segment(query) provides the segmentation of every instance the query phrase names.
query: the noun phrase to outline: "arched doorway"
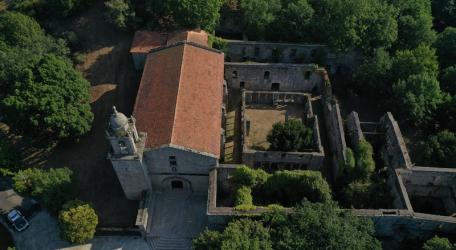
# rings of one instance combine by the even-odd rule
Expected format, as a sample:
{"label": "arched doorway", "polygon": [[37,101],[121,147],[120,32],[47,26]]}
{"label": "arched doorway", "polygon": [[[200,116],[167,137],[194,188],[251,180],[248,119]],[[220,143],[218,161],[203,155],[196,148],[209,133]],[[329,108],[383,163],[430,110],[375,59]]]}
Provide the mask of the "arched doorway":
{"label": "arched doorway", "polygon": [[191,182],[188,180],[184,178],[178,177],[171,177],[164,179],[162,182],[162,187],[163,191],[184,191],[191,192],[192,190]]}
{"label": "arched doorway", "polygon": [[274,82],[276,83],[272,83],[271,87],[271,91],[279,91],[280,89],[280,83]]}

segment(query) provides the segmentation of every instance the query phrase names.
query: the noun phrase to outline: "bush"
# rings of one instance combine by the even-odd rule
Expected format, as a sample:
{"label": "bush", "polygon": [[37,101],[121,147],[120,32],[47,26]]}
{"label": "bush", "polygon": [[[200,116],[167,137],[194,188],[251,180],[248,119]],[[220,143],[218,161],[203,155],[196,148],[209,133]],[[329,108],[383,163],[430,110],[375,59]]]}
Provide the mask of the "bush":
{"label": "bush", "polygon": [[260,169],[253,169],[244,165],[240,167],[238,167],[233,173],[233,177],[232,175],[233,181],[237,184],[235,185],[242,186],[253,187],[262,184],[267,181],[268,175],[264,170]]}
{"label": "bush", "polygon": [[313,133],[312,129],[307,127],[303,124],[301,120],[297,119],[288,119],[287,121],[274,124],[272,129],[267,137],[267,141],[271,144],[268,150],[275,151],[283,151],[287,152],[292,151],[303,151],[309,148],[313,148]]}
{"label": "bush", "polygon": [[268,201],[268,203],[279,203],[285,206],[295,205],[300,203],[305,197],[312,202],[326,202],[331,200],[331,190],[328,184],[322,176],[320,172],[307,170],[295,170],[293,171],[278,171],[268,178],[264,185],[259,187],[261,193],[264,199]]}
{"label": "bush", "polygon": [[355,167],[353,175],[357,177],[357,179],[364,179],[364,180],[368,179],[375,170],[375,162],[373,158],[373,149],[370,143],[365,140],[361,140],[358,145],[355,152],[356,162],[356,167]]}
{"label": "bush", "polygon": [[444,238],[439,238],[441,237],[434,236],[434,237],[425,242],[425,243],[423,246],[423,250],[453,250],[455,249],[454,245],[451,244],[448,239]]}
{"label": "bush", "polygon": [[222,233],[205,230],[200,236],[193,240],[193,249],[196,250],[228,250],[236,249],[268,250],[272,250],[272,243],[270,240],[268,229],[264,227],[261,222],[249,219],[241,219],[230,222]]}
{"label": "bush", "polygon": [[81,244],[86,242],[90,240],[94,237],[96,227],[98,223],[98,217],[95,212],[93,208],[88,204],[78,200],[74,200],[66,203],[63,207],[59,214],[59,221],[61,230],[62,238],[72,243],[77,243]]}
{"label": "bush", "polygon": [[251,193],[251,188],[246,186],[242,186],[238,188],[237,188],[235,196],[235,206],[242,205],[253,205],[253,201]]}
{"label": "bush", "polygon": [[22,195],[35,197],[39,200],[48,208],[55,213],[61,208],[64,203],[73,198],[73,194],[74,192],[71,180],[72,171],[68,168],[60,168],[54,169],[52,168],[47,171],[35,168],[31,168],[18,171],[13,177],[13,185],[15,190]]}
{"label": "bush", "polygon": [[213,48],[224,52],[225,53],[227,52],[228,48],[228,44],[226,40],[220,37],[218,37],[214,35],[210,34],[208,38],[208,45]]}

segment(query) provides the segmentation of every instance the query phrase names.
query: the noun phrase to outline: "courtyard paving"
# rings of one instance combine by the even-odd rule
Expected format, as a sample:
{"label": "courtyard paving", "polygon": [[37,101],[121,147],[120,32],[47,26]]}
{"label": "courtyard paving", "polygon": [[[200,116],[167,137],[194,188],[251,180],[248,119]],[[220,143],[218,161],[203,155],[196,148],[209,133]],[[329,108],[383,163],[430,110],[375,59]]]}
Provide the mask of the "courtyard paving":
{"label": "courtyard paving", "polygon": [[153,193],[149,205],[151,212],[148,231],[148,238],[154,250],[171,249],[191,249],[191,240],[197,236],[207,225],[207,217],[206,213],[207,203],[207,195],[201,195],[180,191],[172,191],[161,193]]}

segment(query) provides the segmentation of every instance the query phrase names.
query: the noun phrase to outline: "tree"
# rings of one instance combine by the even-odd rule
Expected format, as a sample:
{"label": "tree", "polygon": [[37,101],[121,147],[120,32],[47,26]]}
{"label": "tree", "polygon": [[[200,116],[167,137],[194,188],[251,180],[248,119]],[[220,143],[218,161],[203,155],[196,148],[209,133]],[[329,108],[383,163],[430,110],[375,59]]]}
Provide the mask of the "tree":
{"label": "tree", "polygon": [[444,71],[443,69],[440,85],[443,91],[450,93],[452,95],[456,95],[456,65],[446,68]]}
{"label": "tree", "polygon": [[456,134],[447,130],[443,130],[445,131],[440,132],[435,135],[430,136],[428,140],[422,141],[419,144],[419,148],[421,159],[424,164],[428,164],[439,167],[443,167],[454,168],[456,159]]}
{"label": "tree", "polygon": [[9,125],[12,130],[36,140],[49,142],[58,139],[80,136],[90,130],[93,115],[91,112],[89,102],[89,83],[84,79],[80,73],[73,69],[71,65],[53,55],[49,54],[42,57],[35,65],[21,65],[17,69],[15,78],[11,79],[7,79],[9,85],[14,87],[14,91],[6,95],[0,102],[0,110],[2,111],[4,122]]}
{"label": "tree", "polygon": [[300,206],[296,207],[292,213],[277,210],[263,215],[262,221],[267,228],[270,228],[270,232],[273,249],[279,250],[294,249],[381,249],[380,242],[374,238],[374,226],[370,219],[352,216],[350,211],[346,211],[340,210],[335,202],[321,203],[312,203],[308,201],[304,201]]}
{"label": "tree", "polygon": [[281,5],[280,0],[240,0],[240,10],[242,11],[243,15],[242,19],[245,30],[248,35],[250,39],[260,39],[265,37],[266,31],[269,26],[277,20],[276,13],[281,10]]}
{"label": "tree", "polygon": [[28,15],[44,20],[51,18],[63,18],[68,16],[74,13],[78,8],[79,10],[81,6],[89,4],[92,0],[16,0],[11,2],[10,6],[9,4],[9,9],[21,12]]}
{"label": "tree", "polygon": [[454,245],[452,245],[448,239],[435,236],[424,243],[422,250],[451,250],[455,249]]}
{"label": "tree", "polygon": [[431,5],[431,1],[427,0],[392,0],[393,5],[399,10],[398,27],[398,38],[395,47],[399,49],[412,49],[417,47],[422,44],[429,45],[433,43],[436,36],[435,32],[432,28],[433,24],[432,22]]}
{"label": "tree", "polygon": [[307,0],[290,0],[286,1],[282,1],[281,9],[276,16],[277,21],[270,24],[272,25],[271,30],[274,30],[274,32],[266,32],[266,36],[271,40],[293,41],[295,42],[306,41],[310,41],[309,35],[310,29],[309,24],[314,12],[312,7]]}
{"label": "tree", "polygon": [[437,54],[439,59],[440,65],[443,68],[445,68],[455,64],[456,60],[456,28],[454,27],[447,27],[443,32],[439,34],[436,41],[435,46],[437,50]]}
{"label": "tree", "polygon": [[13,185],[15,190],[22,195],[35,197],[40,200],[43,204],[54,212],[58,211],[62,205],[73,197],[74,190],[71,179],[72,171],[67,168],[58,168],[54,169],[52,168],[47,171],[36,168],[31,168],[18,171],[13,177]]}
{"label": "tree", "polygon": [[183,0],[175,2],[173,1],[168,1],[171,7],[170,8],[174,15],[175,20],[179,26],[189,28],[201,28],[209,31],[213,31],[218,23],[219,19],[219,12],[221,8],[224,1],[222,0]]}
{"label": "tree", "polygon": [[62,237],[72,243],[77,243],[81,244],[86,242],[90,240],[94,237],[96,227],[98,223],[98,217],[93,208],[88,204],[78,200],[70,201],[63,205],[62,209],[59,213],[59,222],[61,230]]}
{"label": "tree", "polygon": [[300,203],[305,198],[313,202],[327,202],[331,200],[331,190],[328,184],[321,174],[320,172],[307,170],[296,170],[290,171],[284,170],[286,171],[277,171],[267,179],[267,181],[257,189],[261,190],[257,193],[261,193],[263,202],[268,203],[266,204],[278,203],[285,206],[292,206]]}
{"label": "tree", "polygon": [[362,139],[357,146],[356,151],[355,149],[356,166],[354,170],[356,172],[353,174],[358,176],[357,180],[358,179],[368,179],[375,170],[375,162],[373,158],[373,149],[371,144],[367,141],[363,139]]}
{"label": "tree", "polygon": [[249,219],[238,219],[229,223],[222,233],[206,230],[198,237],[193,242],[193,250],[210,250],[214,249],[229,250],[233,249],[246,250],[273,250],[269,234],[268,229],[263,226],[261,222]]}
{"label": "tree", "polygon": [[433,15],[442,25],[447,26],[445,25],[452,26],[456,26],[456,3],[455,1],[443,0],[432,0],[432,11]]}
{"label": "tree", "polygon": [[313,146],[313,133],[312,129],[307,127],[303,124],[301,120],[292,118],[283,122],[275,123],[272,129],[268,135],[267,139],[270,144],[269,150],[274,151],[302,151]]}
{"label": "tree", "polygon": [[391,85],[388,84],[390,76],[390,71],[392,67],[392,60],[389,54],[386,50],[382,49],[377,49],[373,51],[371,56],[365,57],[364,61],[356,71],[354,75],[355,81],[357,82],[357,86],[361,91],[362,93],[367,94],[372,96],[376,96],[380,94],[382,96],[388,96],[388,93],[391,93]]}
{"label": "tree", "polygon": [[46,36],[44,31],[34,19],[28,16],[15,12],[4,12],[0,13],[0,30],[2,31],[0,34],[0,41],[4,42],[4,46],[0,47],[1,52],[10,47],[16,47],[30,51],[35,54],[49,53],[53,53],[64,58],[69,54],[69,50],[66,46],[65,41],[61,39],[54,39],[50,36]]}
{"label": "tree", "polygon": [[106,11],[108,21],[120,28],[125,28],[134,27],[135,15],[134,9],[132,9],[132,3],[128,0],[110,0],[104,3],[107,9],[107,13]]}
{"label": "tree", "polygon": [[327,43],[333,50],[340,51],[345,51],[355,48],[360,47],[366,50],[371,50],[377,47],[390,47],[392,43],[396,40],[397,32],[397,25],[395,20],[396,12],[386,1],[362,0],[324,0],[320,1],[312,1],[315,11],[312,22],[313,32],[319,42]]}

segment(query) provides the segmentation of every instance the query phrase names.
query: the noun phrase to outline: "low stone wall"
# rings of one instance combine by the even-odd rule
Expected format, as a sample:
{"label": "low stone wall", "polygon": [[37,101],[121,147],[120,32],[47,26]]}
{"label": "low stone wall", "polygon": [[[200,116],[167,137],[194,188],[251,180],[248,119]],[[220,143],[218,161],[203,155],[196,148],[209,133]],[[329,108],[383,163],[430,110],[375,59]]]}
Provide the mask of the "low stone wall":
{"label": "low stone wall", "polygon": [[225,79],[229,87],[237,89],[246,89],[256,91],[270,91],[293,92],[308,92],[308,93],[320,91],[322,82],[321,74],[317,71],[318,67],[316,65],[308,64],[282,64],[254,63],[247,62],[245,63],[225,63]]}
{"label": "low stone wall", "polygon": [[340,162],[343,162],[346,156],[345,154],[347,147],[345,139],[345,134],[343,125],[343,121],[341,117],[339,104],[334,100],[323,100],[324,104],[323,111],[325,121],[327,136],[329,144],[330,150],[331,150],[330,154],[332,166],[332,170],[333,180],[335,181],[339,175],[339,166]]}
{"label": "low stone wall", "polygon": [[358,113],[354,111],[353,111],[347,116],[346,123],[348,142],[349,146],[353,149],[355,149],[360,141],[360,140],[364,139],[364,136],[362,131]]}
{"label": "low stone wall", "polygon": [[413,165],[410,158],[405,142],[397,122],[389,111],[387,114],[382,117],[380,121],[381,127],[384,133],[385,143],[383,149],[383,154],[384,161],[387,166],[392,167],[396,169],[401,168],[411,169]]}

